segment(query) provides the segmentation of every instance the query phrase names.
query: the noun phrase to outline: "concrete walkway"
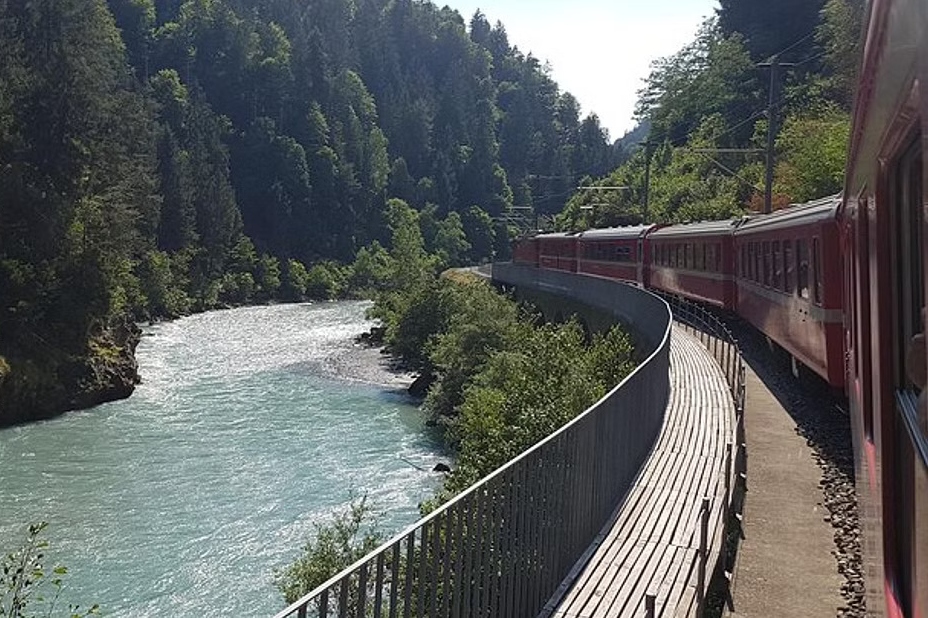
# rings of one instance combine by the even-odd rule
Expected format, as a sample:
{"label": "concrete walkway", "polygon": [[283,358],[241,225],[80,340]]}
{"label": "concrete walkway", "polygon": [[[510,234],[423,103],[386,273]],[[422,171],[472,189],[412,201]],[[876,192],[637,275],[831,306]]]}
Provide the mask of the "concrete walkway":
{"label": "concrete walkway", "polygon": [[823,520],[828,513],[821,504],[823,497],[819,484],[822,474],[805,439],[796,433],[796,424],[750,367],[746,365],[745,435],[747,447],[747,491],[744,509],[744,533],[746,538],[741,542],[732,583],[732,593],[735,611],[728,615],[744,617],[790,618],[835,616],[844,602],[840,594],[842,582],[831,553],[834,548],[832,526]]}

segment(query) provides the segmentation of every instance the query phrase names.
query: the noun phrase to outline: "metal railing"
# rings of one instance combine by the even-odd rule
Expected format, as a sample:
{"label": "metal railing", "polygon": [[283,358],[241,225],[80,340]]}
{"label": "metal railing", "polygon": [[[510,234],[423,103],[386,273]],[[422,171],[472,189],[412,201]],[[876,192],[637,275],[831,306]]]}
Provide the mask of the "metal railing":
{"label": "metal railing", "polygon": [[[700,522],[700,540],[699,549],[694,559],[696,568],[690,570],[691,578],[695,572],[695,579],[697,616],[703,616],[708,585],[707,578],[713,569],[709,563],[713,556],[717,561],[721,556],[730,527],[740,521],[740,515],[734,502],[735,490],[739,481],[746,490],[746,443],[744,438],[745,368],[737,340],[720,316],[703,306],[678,296],[658,293],[670,306],[675,321],[700,340],[722,369],[734,403],[735,422],[731,438],[726,445],[725,458],[722,472],[723,488],[722,495],[717,495],[714,505],[711,496],[704,496],[699,514]],[[653,618],[656,595],[646,595],[646,617]],[[711,531],[709,527],[714,515],[716,525]],[[731,600],[729,595],[726,600],[731,607]],[[730,579],[730,573],[725,573],[726,577]]]}
{"label": "metal railing", "polygon": [[652,332],[662,332],[646,359],[606,396],[571,422],[277,614],[275,618],[318,616],[394,618],[428,617],[504,617],[537,615],[621,501],[651,449],[661,427],[669,395],[669,360],[671,317],[667,304],[649,293],[618,282],[593,281],[593,296],[612,290],[624,299],[639,298],[641,313],[650,315]]}

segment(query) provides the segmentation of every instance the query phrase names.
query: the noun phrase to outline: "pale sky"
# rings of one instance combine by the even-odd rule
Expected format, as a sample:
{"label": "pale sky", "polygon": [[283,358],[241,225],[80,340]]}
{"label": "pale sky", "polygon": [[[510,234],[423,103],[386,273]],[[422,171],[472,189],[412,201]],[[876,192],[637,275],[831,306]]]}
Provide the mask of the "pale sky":
{"label": "pale sky", "polygon": [[632,118],[637,92],[648,74],[651,60],[674,53],[693,39],[699,25],[717,9],[717,0],[435,0],[438,5],[446,4],[460,12],[467,23],[479,7],[492,25],[501,20],[505,27],[510,45],[551,65],[553,78],[563,91],[570,91],[582,105],[583,115],[594,111],[614,141],[635,126]]}

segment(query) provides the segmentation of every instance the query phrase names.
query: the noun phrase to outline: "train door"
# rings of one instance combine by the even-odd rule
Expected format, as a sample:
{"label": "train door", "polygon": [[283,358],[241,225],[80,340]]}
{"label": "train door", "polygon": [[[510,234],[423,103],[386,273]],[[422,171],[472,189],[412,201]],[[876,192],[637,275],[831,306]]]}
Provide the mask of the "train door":
{"label": "train door", "polygon": [[928,511],[924,503],[928,479],[928,393],[925,389],[928,378],[928,348],[925,344],[925,249],[925,220],[922,189],[923,171],[920,138],[914,138],[888,168],[892,239],[892,280],[893,290],[892,323],[894,408],[892,417],[880,419],[885,425],[884,433],[890,433],[891,441],[884,441],[884,481],[890,493],[884,492],[884,516],[891,525],[885,535],[888,571],[895,574],[896,593],[905,615],[917,616],[918,588],[928,585],[928,565],[922,560],[919,574],[919,556],[928,554]]}

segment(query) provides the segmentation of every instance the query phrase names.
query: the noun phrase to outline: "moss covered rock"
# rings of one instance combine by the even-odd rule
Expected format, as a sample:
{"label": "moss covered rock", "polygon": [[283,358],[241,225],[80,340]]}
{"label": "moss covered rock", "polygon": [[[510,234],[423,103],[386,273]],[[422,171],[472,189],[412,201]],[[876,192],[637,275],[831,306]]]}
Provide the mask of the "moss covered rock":
{"label": "moss covered rock", "polygon": [[70,410],[87,408],[104,402],[129,397],[139,380],[134,352],[140,338],[140,329],[130,321],[119,321],[93,334],[89,339],[85,348],[80,354],[69,353],[50,345],[36,346],[29,350],[0,350],[0,417],[0,427],[50,418]]}

